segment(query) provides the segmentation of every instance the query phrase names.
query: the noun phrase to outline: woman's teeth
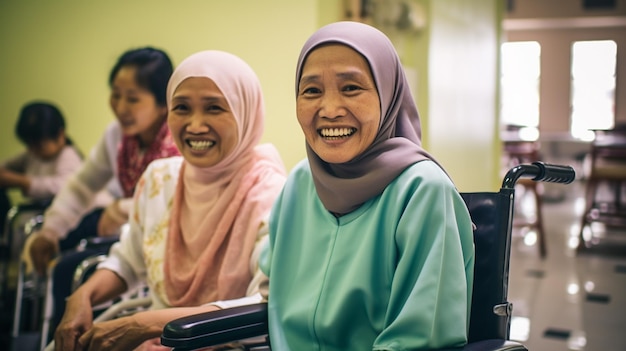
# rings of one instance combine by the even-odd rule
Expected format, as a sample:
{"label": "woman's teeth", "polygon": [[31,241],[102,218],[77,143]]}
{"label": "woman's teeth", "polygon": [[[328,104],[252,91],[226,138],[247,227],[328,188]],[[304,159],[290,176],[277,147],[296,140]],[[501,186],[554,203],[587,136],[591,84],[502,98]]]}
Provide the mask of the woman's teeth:
{"label": "woman's teeth", "polygon": [[356,132],[356,128],[324,128],[320,130],[320,135],[327,138],[337,138],[346,137],[351,135]]}
{"label": "woman's teeth", "polygon": [[196,150],[200,151],[209,149],[209,148],[215,144],[215,142],[213,141],[194,141],[188,140],[187,143],[191,148],[192,150]]}

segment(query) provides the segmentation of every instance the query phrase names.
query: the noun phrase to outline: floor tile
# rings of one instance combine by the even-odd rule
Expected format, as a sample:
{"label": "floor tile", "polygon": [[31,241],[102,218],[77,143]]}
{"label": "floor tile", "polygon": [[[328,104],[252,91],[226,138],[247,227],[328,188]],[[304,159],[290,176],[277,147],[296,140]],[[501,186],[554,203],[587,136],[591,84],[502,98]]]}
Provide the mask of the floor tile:
{"label": "floor tile", "polygon": [[[559,351],[563,350],[604,351],[626,351],[626,229],[594,228],[598,245],[581,253],[576,252],[583,205],[584,181],[578,180],[568,185],[556,184],[549,187],[555,201],[544,201],[543,210],[547,256],[541,259],[537,245],[537,234],[533,229],[516,228],[513,233],[510,270],[509,299],[513,304],[513,315],[511,338],[522,342],[532,351]],[[516,216],[532,216],[534,202],[522,193],[516,193]]]}

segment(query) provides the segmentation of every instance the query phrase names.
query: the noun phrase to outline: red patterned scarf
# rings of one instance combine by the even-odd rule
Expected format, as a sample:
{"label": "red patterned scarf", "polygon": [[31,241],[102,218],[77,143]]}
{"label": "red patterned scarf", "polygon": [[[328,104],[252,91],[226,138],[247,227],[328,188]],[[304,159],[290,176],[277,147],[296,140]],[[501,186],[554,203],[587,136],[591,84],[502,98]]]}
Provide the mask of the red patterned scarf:
{"label": "red patterned scarf", "polygon": [[123,190],[125,197],[132,197],[137,182],[145,170],[149,163],[156,159],[181,155],[173,140],[166,122],[164,121],[159,131],[152,144],[141,153],[139,140],[137,136],[124,136],[118,150],[118,155],[117,159],[118,165],[118,178]]}

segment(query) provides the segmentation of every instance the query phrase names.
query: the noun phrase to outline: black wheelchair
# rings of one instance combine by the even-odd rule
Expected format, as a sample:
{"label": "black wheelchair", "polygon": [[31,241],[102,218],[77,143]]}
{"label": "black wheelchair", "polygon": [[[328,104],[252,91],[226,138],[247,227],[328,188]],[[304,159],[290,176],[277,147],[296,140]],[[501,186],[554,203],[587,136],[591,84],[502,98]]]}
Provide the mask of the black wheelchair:
{"label": "black wheelchair", "polygon": [[[514,186],[519,179],[524,178],[538,181],[569,184],[575,179],[575,173],[572,167],[534,162],[530,164],[521,164],[510,169],[504,178],[499,192],[487,192],[461,193],[476,227],[474,231],[475,255],[475,269],[468,344],[457,350],[472,351],[509,351],[528,350],[523,344],[510,340],[510,324],[513,305],[507,300],[512,227],[514,211]],[[178,351],[194,350],[207,347],[227,344],[244,340],[253,340],[242,345],[246,350],[270,350],[270,341],[268,336],[267,303],[256,304],[189,316],[171,321],[165,326],[161,338],[161,343]]]}

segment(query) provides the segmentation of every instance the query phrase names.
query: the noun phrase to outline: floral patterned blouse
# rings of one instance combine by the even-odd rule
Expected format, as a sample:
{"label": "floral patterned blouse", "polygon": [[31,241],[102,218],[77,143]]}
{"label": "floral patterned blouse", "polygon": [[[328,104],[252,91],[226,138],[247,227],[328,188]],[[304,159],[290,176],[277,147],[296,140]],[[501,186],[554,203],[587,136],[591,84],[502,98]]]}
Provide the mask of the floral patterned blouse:
{"label": "floral patterned blouse", "polygon": [[[176,157],[155,160],[148,167],[138,182],[129,219],[129,226],[123,231],[119,242],[112,246],[107,260],[101,263],[97,268],[111,270],[124,280],[130,291],[144,286],[148,286],[152,300],[152,309],[158,309],[170,307],[164,284],[164,271],[163,267],[170,217],[170,213],[183,158],[177,155]],[[257,259],[259,253],[267,238],[267,222],[259,231],[257,243],[251,262],[251,271],[254,278],[249,286],[247,296],[255,296],[254,301],[259,295],[259,290],[267,279],[258,268]]]}

